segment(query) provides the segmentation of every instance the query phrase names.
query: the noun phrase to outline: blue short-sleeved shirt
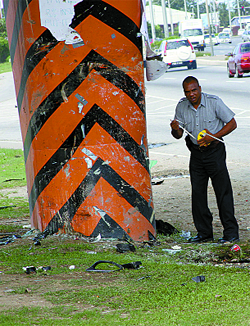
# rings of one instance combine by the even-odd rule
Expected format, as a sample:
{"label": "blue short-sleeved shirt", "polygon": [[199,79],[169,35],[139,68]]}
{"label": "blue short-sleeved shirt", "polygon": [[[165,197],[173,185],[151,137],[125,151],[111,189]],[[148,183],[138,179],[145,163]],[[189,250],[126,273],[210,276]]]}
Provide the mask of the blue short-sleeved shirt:
{"label": "blue short-sleeved shirt", "polygon": [[[202,130],[206,129],[214,134],[221,130],[225,124],[229,122],[235,115],[233,111],[228,107],[225,104],[218,96],[208,94],[201,92],[201,102],[197,110],[195,109],[186,97],[182,98],[178,103],[176,107],[175,115],[175,119],[179,120],[179,124],[192,134],[196,139],[198,135]],[[190,138],[194,144],[197,144],[197,141],[191,137]]]}

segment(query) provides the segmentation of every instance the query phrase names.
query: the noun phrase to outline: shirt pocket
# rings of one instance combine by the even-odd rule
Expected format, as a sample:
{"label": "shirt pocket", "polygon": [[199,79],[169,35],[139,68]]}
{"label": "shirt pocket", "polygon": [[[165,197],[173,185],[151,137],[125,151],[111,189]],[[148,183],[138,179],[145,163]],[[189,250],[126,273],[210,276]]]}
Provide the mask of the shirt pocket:
{"label": "shirt pocket", "polygon": [[212,112],[207,112],[206,116],[204,118],[204,122],[207,127],[214,125],[214,123],[215,123],[217,119],[215,114]]}

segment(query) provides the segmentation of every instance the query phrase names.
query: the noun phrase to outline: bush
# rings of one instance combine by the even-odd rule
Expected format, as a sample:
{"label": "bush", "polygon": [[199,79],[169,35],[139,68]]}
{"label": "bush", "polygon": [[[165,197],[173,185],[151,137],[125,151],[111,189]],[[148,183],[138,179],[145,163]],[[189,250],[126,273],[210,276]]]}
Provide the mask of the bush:
{"label": "bush", "polygon": [[10,55],[9,51],[9,47],[7,39],[6,39],[2,37],[0,37],[0,61],[1,63],[5,62],[9,55]]}

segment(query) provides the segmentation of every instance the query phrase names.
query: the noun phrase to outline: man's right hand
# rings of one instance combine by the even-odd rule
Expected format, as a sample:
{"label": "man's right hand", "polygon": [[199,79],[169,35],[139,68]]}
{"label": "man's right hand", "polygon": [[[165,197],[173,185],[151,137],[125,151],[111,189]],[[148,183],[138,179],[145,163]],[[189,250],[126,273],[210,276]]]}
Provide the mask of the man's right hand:
{"label": "man's right hand", "polygon": [[171,132],[174,138],[178,139],[182,137],[183,133],[183,128],[182,130],[179,126],[179,122],[176,120],[172,120],[174,121],[171,121],[170,125],[172,129],[172,132]]}
{"label": "man's right hand", "polygon": [[179,122],[176,120],[172,120],[170,124],[171,128],[175,130],[179,130]]}

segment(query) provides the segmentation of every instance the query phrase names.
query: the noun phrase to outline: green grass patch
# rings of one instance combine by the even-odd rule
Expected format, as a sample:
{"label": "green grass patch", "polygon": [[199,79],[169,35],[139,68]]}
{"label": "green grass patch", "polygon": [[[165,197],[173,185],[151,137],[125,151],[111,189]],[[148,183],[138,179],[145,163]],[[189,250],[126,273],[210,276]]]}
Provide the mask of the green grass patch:
{"label": "green grass patch", "polygon": [[22,186],[26,185],[25,166],[24,162],[23,151],[22,150],[8,149],[0,149],[0,189],[5,188],[9,188],[18,186]]}
{"label": "green grass patch", "polygon": [[3,73],[10,72],[12,71],[12,67],[11,62],[7,61],[9,62],[0,63],[0,74]]}

